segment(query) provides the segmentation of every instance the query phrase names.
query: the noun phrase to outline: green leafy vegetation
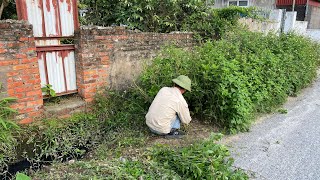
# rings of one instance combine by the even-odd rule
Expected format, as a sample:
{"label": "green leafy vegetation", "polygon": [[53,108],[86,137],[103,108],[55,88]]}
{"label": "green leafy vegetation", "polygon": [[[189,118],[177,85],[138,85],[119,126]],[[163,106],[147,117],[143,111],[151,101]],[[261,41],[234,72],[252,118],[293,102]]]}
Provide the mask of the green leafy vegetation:
{"label": "green leafy vegetation", "polygon": [[31,178],[23,173],[17,173],[16,176],[16,180],[31,180]]}
{"label": "green leafy vegetation", "polygon": [[26,152],[25,156],[31,160],[33,164],[42,164],[47,162],[56,161],[62,161],[75,158],[80,157],[86,153],[90,149],[100,143],[104,128],[104,122],[97,119],[94,115],[90,114],[78,114],[67,120],[51,119],[53,120],[44,120],[39,124],[32,124],[27,126],[22,129],[30,135],[23,139],[27,148],[33,152]]}
{"label": "green leafy vegetation", "polygon": [[41,88],[42,92],[46,94],[44,95],[47,95],[49,98],[54,97],[56,96],[56,92],[55,91],[52,87],[52,85],[48,84],[45,85],[45,86]]}
{"label": "green leafy vegetation", "polygon": [[85,179],[89,178],[102,179],[248,179],[247,175],[241,170],[231,168],[233,161],[229,156],[230,156],[229,152],[225,146],[213,143],[221,137],[221,135],[213,135],[208,139],[182,148],[174,147],[176,148],[160,145],[155,146],[148,150],[142,155],[135,159],[131,158],[114,158],[111,160],[102,160],[80,161],[75,162],[70,165],[62,164],[57,164],[52,167],[53,170],[49,172],[43,171],[38,172],[33,176],[37,179],[55,179],[59,178],[66,179]]}
{"label": "green leafy vegetation", "polygon": [[[7,163],[14,160],[15,158],[15,151],[14,151],[17,144],[17,142],[15,138],[14,139],[13,131],[16,131],[20,128],[14,122],[9,120],[16,111],[11,108],[10,109],[10,104],[16,100],[15,98],[5,97],[3,97],[1,93],[0,95],[0,176],[1,174],[6,172],[7,168]],[[2,89],[2,85],[0,83],[0,90]],[[2,169],[4,172],[1,171]]]}
{"label": "green leafy vegetation", "polygon": [[131,126],[139,127],[144,125],[144,115],[156,94],[161,87],[172,85],[172,79],[181,74],[188,75],[192,80],[193,92],[185,94],[188,103],[193,116],[203,121],[210,122],[232,133],[247,130],[257,113],[271,112],[285,101],[287,97],[297,94],[303,88],[310,84],[315,77],[320,58],[319,46],[308,39],[292,34],[276,36],[272,34],[266,35],[242,30],[227,33],[220,41],[208,42],[192,50],[186,50],[170,47],[161,52],[159,57],[155,58],[152,65],[146,66],[145,70],[132,88],[124,92],[109,92],[105,98],[99,98],[96,105],[111,119],[110,123],[123,124],[119,127]]}
{"label": "green leafy vegetation", "polygon": [[115,26],[121,25],[126,26],[132,29],[137,29],[146,32],[157,32],[166,33],[174,31],[185,31],[194,32],[195,36],[198,40],[215,38],[219,38],[223,33],[232,28],[237,24],[237,20],[242,16],[246,16],[255,17],[254,12],[255,8],[247,8],[233,7],[221,9],[214,9],[208,6],[209,1],[201,0],[165,0],[161,1],[155,0],[123,0],[119,1],[101,0],[81,0],[81,8],[87,10],[86,16],[81,18],[81,22],[86,25]]}
{"label": "green leafy vegetation", "polygon": [[[185,74],[192,78],[193,86],[193,92],[185,94],[193,115],[201,120],[210,122],[233,133],[247,130],[257,113],[268,112],[272,111],[285,101],[288,95],[296,95],[304,87],[311,83],[315,77],[320,58],[319,46],[302,37],[291,34],[278,36],[271,34],[266,36],[260,33],[249,32],[241,30],[237,32],[231,32],[222,37],[220,41],[208,42],[192,50],[187,50],[171,47],[164,49],[151,65],[147,66],[145,70],[131,89],[121,92],[108,91],[96,98],[96,113],[99,119],[106,119],[106,138],[112,142],[106,141],[104,145],[99,147],[94,154],[95,160],[75,162],[71,165],[56,165],[51,173],[40,172],[34,176],[44,178],[60,176],[67,178],[85,178],[94,177],[98,179],[106,176],[112,179],[132,179],[143,178],[156,179],[161,176],[170,179],[248,179],[247,175],[243,171],[232,168],[232,159],[228,158],[229,153],[226,147],[213,143],[212,137],[209,141],[198,142],[186,147],[171,147],[160,145],[154,147],[137,156],[126,159],[122,157],[122,149],[141,146],[144,142],[144,138],[147,130],[144,124],[144,116],[153,98],[161,87],[172,85],[171,79],[180,74]],[[102,151],[105,149],[112,149],[109,151]]]}
{"label": "green leafy vegetation", "polygon": [[248,178],[244,172],[240,170],[232,170],[233,159],[227,157],[230,156],[228,149],[224,146],[213,143],[213,141],[219,140],[222,136],[218,134],[213,136],[207,140],[193,144],[193,145],[179,149],[174,149],[166,147],[159,146],[154,149],[152,156],[154,160],[165,167],[169,169],[173,169],[183,179],[246,179]]}
{"label": "green leafy vegetation", "polygon": [[[8,120],[13,111],[8,106],[13,99],[7,98],[0,100],[0,139],[0,172],[7,172],[7,166],[22,158],[27,158],[35,168],[52,162],[56,163],[49,169],[44,169],[29,175],[37,179],[184,179],[249,179],[245,173],[232,167],[233,162],[226,147],[214,143],[216,136],[204,141],[200,141],[184,147],[171,147],[160,145],[143,150],[150,133],[145,124],[145,115],[151,102],[159,89],[165,86],[172,86],[172,79],[181,74],[188,75],[192,80],[192,92],[185,95],[193,117],[212,124],[232,133],[249,130],[248,129],[256,114],[272,111],[285,101],[288,95],[293,97],[303,88],[310,84],[315,77],[320,58],[320,46],[304,38],[293,34],[279,36],[271,34],[267,35],[245,31],[237,26],[237,19],[242,16],[254,16],[251,9],[234,7],[223,9],[209,9],[202,0],[130,1],[83,0],[82,8],[88,9],[87,16],[82,18],[82,23],[108,26],[113,25],[123,25],[144,31],[160,32],[183,31],[193,31],[198,40],[210,40],[196,48],[187,50],[168,46],[148,65],[132,87],[125,91],[107,91],[97,96],[93,112],[74,116],[68,120],[48,119],[18,128],[15,124]],[[124,150],[142,148],[143,152],[124,157]],[[75,159],[89,155],[90,160],[71,163],[60,163]],[[51,85],[43,89],[49,95],[54,96]],[[22,178],[27,178],[22,174],[16,174]]]}
{"label": "green leafy vegetation", "polygon": [[3,161],[0,161],[0,171],[6,173],[7,166],[25,158],[31,163],[33,167],[39,167],[44,164],[50,163],[53,161],[58,162],[81,157],[89,150],[101,143],[104,132],[104,121],[100,121],[93,114],[79,114],[68,119],[62,120],[56,119],[46,120],[23,126],[22,125],[19,131],[11,130],[11,133],[15,135],[12,138],[13,144],[9,141],[0,143],[2,145],[9,146],[10,149],[6,148],[1,153]]}
{"label": "green leafy vegetation", "polygon": [[282,114],[287,114],[288,112],[288,110],[286,109],[281,108],[277,110],[279,111],[278,112]]}
{"label": "green leafy vegetation", "polygon": [[146,66],[145,70],[130,89],[123,91],[107,91],[97,96],[93,113],[81,114],[65,120],[46,120],[24,127],[17,133],[13,132],[13,142],[19,141],[19,145],[10,143],[12,150],[4,152],[0,167],[4,168],[18,158],[15,149],[30,161],[34,167],[40,166],[49,162],[61,162],[82,157],[90,150],[97,149],[91,153],[92,157],[90,161],[80,161],[73,164],[58,164],[56,169],[50,170],[50,173],[39,172],[30,176],[47,178],[58,176],[68,178],[97,178],[107,176],[116,179],[132,179],[141,177],[153,179],[158,177],[199,179],[211,178],[224,179],[244,179],[248,177],[241,171],[235,170],[231,167],[232,161],[226,148],[208,141],[201,142],[185,147],[174,147],[157,146],[142,153],[134,154],[127,158],[123,158],[124,150],[142,147],[148,137],[149,131],[146,127],[144,117],[153,98],[161,87],[172,85],[172,79],[178,75],[183,74],[188,75],[192,80],[192,93],[185,94],[194,118],[214,124],[232,133],[247,130],[257,113],[268,112],[272,111],[285,101],[288,95],[296,95],[304,87],[311,83],[315,77],[320,57],[320,49],[318,45],[302,37],[292,34],[276,36],[239,30],[227,33],[218,41],[208,42],[191,50],[185,50],[173,47],[165,48],[151,65]]}

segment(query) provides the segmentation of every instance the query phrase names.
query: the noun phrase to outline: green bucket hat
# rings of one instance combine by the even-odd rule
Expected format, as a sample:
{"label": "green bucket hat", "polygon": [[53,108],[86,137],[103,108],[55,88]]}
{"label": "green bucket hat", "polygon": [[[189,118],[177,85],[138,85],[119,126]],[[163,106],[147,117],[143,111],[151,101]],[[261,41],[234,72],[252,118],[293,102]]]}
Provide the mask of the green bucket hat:
{"label": "green bucket hat", "polygon": [[191,91],[191,80],[189,79],[190,78],[184,75],[181,75],[171,81],[175,82],[174,83],[183,88],[189,91]]}

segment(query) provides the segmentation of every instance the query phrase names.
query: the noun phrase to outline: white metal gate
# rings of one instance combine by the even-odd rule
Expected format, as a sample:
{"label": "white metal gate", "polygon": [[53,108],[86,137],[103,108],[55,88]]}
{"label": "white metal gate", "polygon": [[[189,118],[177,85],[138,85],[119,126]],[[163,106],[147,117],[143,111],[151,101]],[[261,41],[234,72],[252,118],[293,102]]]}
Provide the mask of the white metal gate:
{"label": "white metal gate", "polygon": [[74,37],[74,31],[79,28],[77,5],[76,0],[16,0],[18,18],[29,21],[33,26],[33,32],[36,42],[36,48],[39,66],[41,82],[41,85],[51,84],[53,89],[56,91],[57,95],[67,94],[77,92],[76,81],[75,59],[75,55],[74,51],[75,47],[73,43],[69,44],[63,44],[63,40],[67,39],[71,41]]}

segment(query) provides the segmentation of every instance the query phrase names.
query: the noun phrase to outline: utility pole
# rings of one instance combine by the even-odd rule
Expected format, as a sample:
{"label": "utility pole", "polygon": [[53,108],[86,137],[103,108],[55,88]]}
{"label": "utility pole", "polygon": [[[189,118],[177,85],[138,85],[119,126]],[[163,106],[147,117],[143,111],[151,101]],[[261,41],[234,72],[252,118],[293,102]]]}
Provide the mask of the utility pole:
{"label": "utility pole", "polygon": [[293,0],[292,9],[292,11],[294,11],[295,5],[296,0]]}

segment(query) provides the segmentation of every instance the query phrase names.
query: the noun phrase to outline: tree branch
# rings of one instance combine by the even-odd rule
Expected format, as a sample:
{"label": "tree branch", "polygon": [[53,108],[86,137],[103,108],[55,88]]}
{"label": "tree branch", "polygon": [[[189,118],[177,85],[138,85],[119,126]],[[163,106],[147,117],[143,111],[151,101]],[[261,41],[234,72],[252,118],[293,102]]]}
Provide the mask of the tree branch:
{"label": "tree branch", "polygon": [[0,8],[0,20],[2,15],[2,14],[5,7],[7,7],[9,4],[10,0],[2,0],[2,2]]}

